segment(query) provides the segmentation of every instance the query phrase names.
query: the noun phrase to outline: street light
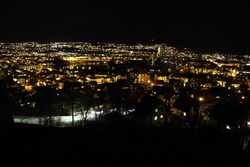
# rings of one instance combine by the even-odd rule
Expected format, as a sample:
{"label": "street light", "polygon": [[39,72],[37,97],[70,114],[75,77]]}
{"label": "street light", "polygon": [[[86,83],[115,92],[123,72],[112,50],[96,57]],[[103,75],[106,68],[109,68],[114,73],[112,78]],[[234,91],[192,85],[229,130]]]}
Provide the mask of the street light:
{"label": "street light", "polygon": [[198,99],[201,103],[202,101],[203,103],[204,99],[203,97],[199,97]]}

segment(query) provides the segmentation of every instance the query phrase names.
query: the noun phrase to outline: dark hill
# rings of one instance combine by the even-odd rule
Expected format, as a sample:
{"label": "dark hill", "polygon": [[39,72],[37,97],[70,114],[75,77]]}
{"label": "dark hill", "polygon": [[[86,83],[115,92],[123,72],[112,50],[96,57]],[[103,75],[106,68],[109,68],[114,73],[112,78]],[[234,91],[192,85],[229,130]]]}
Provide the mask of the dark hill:
{"label": "dark hill", "polygon": [[2,146],[1,163],[10,165],[11,166],[31,164],[31,166],[56,164],[56,166],[70,164],[70,166],[76,165],[87,166],[113,166],[148,165],[159,166],[210,166],[214,165],[233,166],[236,164],[250,164],[249,153],[236,150],[225,146],[230,144],[226,143],[221,137],[221,133],[215,130],[208,128],[196,131],[195,143],[190,132],[186,129],[180,127],[173,123],[169,123],[166,127],[161,127],[145,129],[140,129],[128,131],[87,129],[79,128],[53,128],[31,127],[16,127],[9,130],[1,131],[1,142]]}

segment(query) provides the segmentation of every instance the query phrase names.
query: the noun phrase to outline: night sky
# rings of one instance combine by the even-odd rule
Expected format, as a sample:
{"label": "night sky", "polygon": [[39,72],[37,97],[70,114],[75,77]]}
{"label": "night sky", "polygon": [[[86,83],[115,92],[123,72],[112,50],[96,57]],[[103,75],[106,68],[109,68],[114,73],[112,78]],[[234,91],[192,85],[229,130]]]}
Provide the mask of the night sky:
{"label": "night sky", "polygon": [[136,0],[132,1],[114,1],[104,0],[100,1],[92,0],[70,0],[66,1],[38,0],[9,0],[0,4],[0,25],[1,29],[0,38],[0,42],[17,42],[36,41],[40,42],[53,41],[82,41],[93,42],[97,41],[106,42],[119,42],[131,44],[136,43],[149,43],[153,41],[155,43],[166,43],[171,46],[182,47],[186,47],[196,52],[207,53],[216,53],[214,52],[233,54],[250,54],[250,28],[249,24],[250,18],[249,2],[244,0],[230,1],[196,1],[192,0],[180,1],[160,1],[154,0],[140,1]]}

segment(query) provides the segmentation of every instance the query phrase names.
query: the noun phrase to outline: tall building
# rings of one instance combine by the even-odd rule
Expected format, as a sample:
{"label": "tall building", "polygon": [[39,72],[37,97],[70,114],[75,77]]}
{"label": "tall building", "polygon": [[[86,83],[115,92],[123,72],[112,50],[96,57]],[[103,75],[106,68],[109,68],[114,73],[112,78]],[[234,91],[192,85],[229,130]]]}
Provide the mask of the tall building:
{"label": "tall building", "polygon": [[157,54],[156,55],[157,58],[161,56],[162,56],[163,50],[162,51],[162,47],[163,46],[159,45],[157,50],[158,50]]}

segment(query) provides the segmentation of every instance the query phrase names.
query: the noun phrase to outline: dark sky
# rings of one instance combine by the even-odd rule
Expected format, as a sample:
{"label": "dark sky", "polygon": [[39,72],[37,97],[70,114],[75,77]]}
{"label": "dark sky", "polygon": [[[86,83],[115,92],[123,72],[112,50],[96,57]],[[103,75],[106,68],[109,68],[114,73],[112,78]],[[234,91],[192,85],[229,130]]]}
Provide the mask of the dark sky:
{"label": "dark sky", "polygon": [[132,43],[149,43],[153,38],[155,43],[166,43],[171,46],[182,47],[186,47],[194,51],[205,53],[212,53],[216,52],[234,54],[250,54],[250,8],[247,1],[243,0],[229,1],[203,1],[199,0],[171,1],[144,0],[124,1],[104,0],[100,1],[92,0],[70,0],[66,1],[40,0],[9,0],[6,2],[1,2],[0,7],[0,25],[1,29],[0,37],[0,41],[5,42],[44,41],[102,41]]}

